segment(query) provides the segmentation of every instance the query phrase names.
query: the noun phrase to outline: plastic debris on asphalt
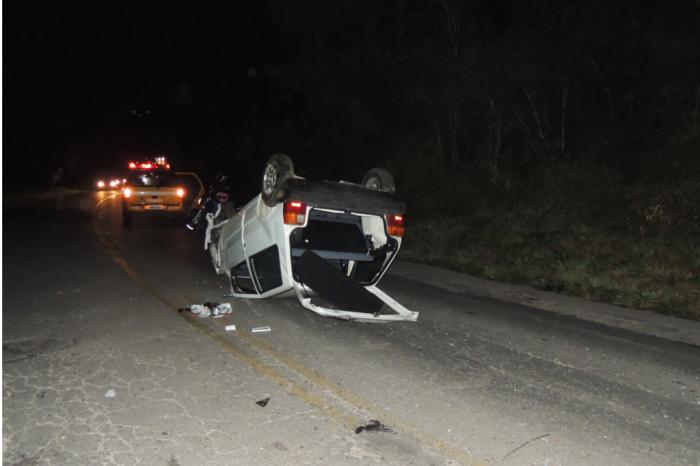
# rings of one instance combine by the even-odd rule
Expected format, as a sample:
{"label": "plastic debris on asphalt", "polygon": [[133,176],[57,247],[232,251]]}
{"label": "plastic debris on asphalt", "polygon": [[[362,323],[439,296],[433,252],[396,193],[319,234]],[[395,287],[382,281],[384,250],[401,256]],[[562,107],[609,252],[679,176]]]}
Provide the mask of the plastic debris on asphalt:
{"label": "plastic debris on asphalt", "polygon": [[229,324],[231,325],[226,325],[225,328],[226,331],[235,331],[236,329],[236,325],[234,324]]}
{"label": "plastic debris on asphalt", "polygon": [[[232,308],[230,303],[220,303],[215,305],[212,309],[212,316],[215,318],[219,317],[223,317],[224,315],[231,314],[232,312]],[[208,303],[206,304],[210,304],[212,303]]]}
{"label": "plastic debris on asphalt", "polygon": [[268,403],[269,402],[271,397],[269,396],[267,396],[267,397],[256,402],[256,404],[262,407],[265,407]]}
{"label": "plastic debris on asphalt", "polygon": [[114,389],[109,389],[105,394],[104,396],[107,398],[114,398],[116,395],[116,393]]}
{"label": "plastic debris on asphalt", "polygon": [[192,304],[189,309],[190,312],[197,315],[201,318],[205,318],[211,316],[215,318],[223,317],[225,315],[232,313],[232,307],[230,303],[222,303],[206,302],[202,304]]}
{"label": "plastic debris on asphalt", "polygon": [[260,327],[252,328],[251,332],[254,333],[262,333],[271,332],[271,328],[268,326],[262,326],[264,327]]}
{"label": "plastic debris on asphalt", "polygon": [[208,317],[211,315],[211,311],[205,305],[199,304],[192,304],[189,309],[191,313],[198,315],[200,317]]}

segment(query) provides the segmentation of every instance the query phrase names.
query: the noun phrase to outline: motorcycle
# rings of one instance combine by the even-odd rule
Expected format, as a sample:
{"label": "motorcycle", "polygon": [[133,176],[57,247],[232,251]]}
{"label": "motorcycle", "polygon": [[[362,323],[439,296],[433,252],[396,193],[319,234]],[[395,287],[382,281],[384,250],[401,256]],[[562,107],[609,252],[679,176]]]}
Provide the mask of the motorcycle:
{"label": "motorcycle", "polygon": [[209,251],[213,265],[218,274],[221,260],[219,251],[217,247],[218,242],[219,226],[226,220],[234,215],[236,211],[232,203],[229,199],[229,188],[221,181],[226,181],[225,177],[221,178],[217,176],[218,185],[210,187],[196,202],[196,206],[191,213],[190,218],[185,227],[191,231],[198,232],[204,231],[204,250]]}
{"label": "motorcycle", "polygon": [[217,174],[215,185],[210,185],[206,192],[196,201],[196,206],[191,212],[189,220],[185,226],[191,231],[201,231],[208,226],[206,220],[208,214],[214,214],[220,206],[229,202],[229,197],[228,176],[221,174]]}

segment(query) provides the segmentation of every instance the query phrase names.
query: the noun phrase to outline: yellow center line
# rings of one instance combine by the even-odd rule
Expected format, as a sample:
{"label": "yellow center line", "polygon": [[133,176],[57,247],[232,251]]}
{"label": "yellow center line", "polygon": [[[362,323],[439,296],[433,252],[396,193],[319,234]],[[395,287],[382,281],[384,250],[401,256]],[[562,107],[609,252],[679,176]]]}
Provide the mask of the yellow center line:
{"label": "yellow center line", "polygon": [[[229,353],[250,366],[260,374],[278,384],[291,394],[323,412],[346,428],[352,429],[360,424],[360,420],[354,416],[348,414],[328,404],[325,398],[314,394],[288,378],[274,368],[239,348],[228,339],[223,336],[216,330],[211,328],[203,322],[184,313],[180,313],[192,326],[221,345]],[[133,279],[171,310],[178,312],[183,306],[177,304],[164,296],[155,288],[141,277],[121,256],[113,254],[113,260]]]}
{"label": "yellow center line", "polygon": [[391,413],[375,403],[360,396],[356,393],[341,386],[323,376],[317,371],[306,366],[297,360],[276,350],[263,340],[241,333],[236,336],[261,352],[277,359],[315,384],[329,391],[346,402],[360,409],[373,413],[373,418],[381,419],[383,423],[399,430],[410,434],[432,449],[463,463],[473,465],[483,465],[487,463],[472,456],[460,448],[451,445],[434,435],[419,429],[413,424]]}
{"label": "yellow center line", "polygon": [[98,210],[102,205],[104,203],[107,201],[116,197],[120,195],[117,193],[113,193],[102,199],[97,203],[94,209],[95,212],[99,211]]}
{"label": "yellow center line", "polygon": [[[276,369],[239,348],[232,342],[204,323],[195,318],[190,318],[186,314],[181,313],[185,320],[198,330],[218,343],[228,352],[241,361],[247,364],[264,377],[278,384],[292,395],[300,399],[309,405],[318,409],[345,428],[349,430],[354,429],[362,422],[359,418],[333,406],[323,397],[315,394],[285,376]],[[93,222],[93,229],[103,244],[107,247],[107,251],[115,262],[126,274],[145,289],[168,308],[176,312],[183,307],[163,295],[140,275],[117,251],[110,238],[105,238],[97,225]]]}
{"label": "yellow center line", "polygon": [[[326,390],[361,411],[371,412],[373,418],[378,418],[391,427],[409,434],[433,450],[464,464],[481,466],[489,464],[472,456],[462,449],[449,444],[434,435],[419,429],[413,424],[394,415],[372,401],[363,398],[354,392],[342,387],[295,359],[278,351],[265,342],[239,331],[235,336],[239,340],[263,354],[276,359],[317,386]],[[185,313],[179,314],[196,329],[218,343],[229,353],[252,368],[261,375],[279,385],[292,395],[323,412],[342,426],[349,429],[353,429],[362,423],[362,420],[343,409],[332,406],[326,398],[311,392],[282,374],[281,372],[238,347],[222,333],[221,326],[213,328],[197,318],[189,316]],[[171,310],[177,311],[183,307],[164,296],[153,286],[141,277],[117,251],[117,245],[113,244],[112,238],[104,238],[102,233],[93,222],[93,229],[105,246],[115,262],[135,281]],[[102,206],[105,199],[97,205]]]}

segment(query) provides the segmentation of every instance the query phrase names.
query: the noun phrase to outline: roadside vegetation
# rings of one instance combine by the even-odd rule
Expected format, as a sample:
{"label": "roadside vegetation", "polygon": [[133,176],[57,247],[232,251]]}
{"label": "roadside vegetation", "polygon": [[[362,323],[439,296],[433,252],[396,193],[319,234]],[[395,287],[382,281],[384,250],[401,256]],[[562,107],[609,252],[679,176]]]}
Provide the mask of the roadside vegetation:
{"label": "roadside vegetation", "polygon": [[700,321],[700,179],[649,196],[648,189],[616,188],[617,184],[596,175],[585,176],[576,172],[574,180],[560,176],[534,188],[518,187],[500,190],[463,189],[458,196],[448,195],[441,201],[453,206],[451,213],[441,213],[431,205],[416,199],[410,204],[415,210],[409,214],[401,259],[437,265],[496,280],[530,285],[537,288],[638,309],[645,309]]}

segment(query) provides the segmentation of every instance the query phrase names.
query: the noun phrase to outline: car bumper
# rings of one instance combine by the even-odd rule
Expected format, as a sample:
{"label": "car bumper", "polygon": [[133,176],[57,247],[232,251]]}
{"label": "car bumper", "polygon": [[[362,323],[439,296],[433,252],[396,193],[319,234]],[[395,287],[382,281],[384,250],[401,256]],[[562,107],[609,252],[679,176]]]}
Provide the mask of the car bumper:
{"label": "car bumper", "polygon": [[126,204],[126,210],[130,212],[182,212],[183,208],[182,204],[177,205],[157,204]]}

